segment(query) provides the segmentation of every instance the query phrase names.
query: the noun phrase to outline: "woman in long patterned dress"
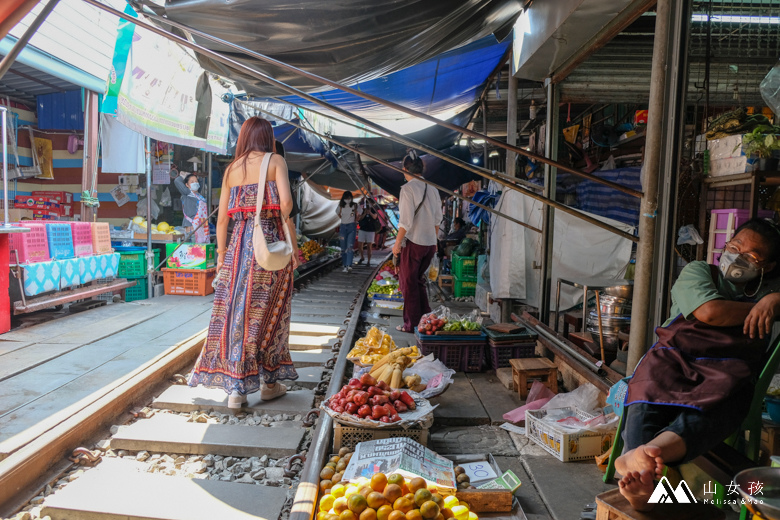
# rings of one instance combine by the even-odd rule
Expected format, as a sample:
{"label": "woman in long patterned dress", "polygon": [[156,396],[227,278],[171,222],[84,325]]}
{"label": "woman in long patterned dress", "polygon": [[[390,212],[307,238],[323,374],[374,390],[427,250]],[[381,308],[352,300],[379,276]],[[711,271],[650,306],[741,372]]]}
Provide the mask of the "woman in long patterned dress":
{"label": "woman in long patterned dress", "polygon": [[[243,124],[238,140],[235,158],[224,175],[218,213],[217,234],[218,257],[214,304],[206,342],[189,379],[189,386],[200,385],[223,389],[229,394],[228,407],[239,408],[246,402],[246,395],[259,390],[264,401],[282,396],[288,390],[279,380],[296,380],[298,376],[290,357],[288,345],[294,270],[297,266],[297,254],[293,254],[291,261],[283,270],[266,272],[255,260],[252,240],[257,202],[257,186],[262,158],[274,150],[274,137],[270,122],[254,116]],[[272,155],[268,170],[260,225],[268,243],[282,239],[292,205],[286,162],[278,155]],[[228,222],[231,217],[235,222],[229,245],[227,241]]]}

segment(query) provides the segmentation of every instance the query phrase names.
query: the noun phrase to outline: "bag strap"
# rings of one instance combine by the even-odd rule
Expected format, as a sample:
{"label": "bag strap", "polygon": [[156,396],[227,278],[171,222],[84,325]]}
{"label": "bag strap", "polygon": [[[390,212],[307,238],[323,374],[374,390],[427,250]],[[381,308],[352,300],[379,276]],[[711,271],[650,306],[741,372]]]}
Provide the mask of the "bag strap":
{"label": "bag strap", "polygon": [[272,152],[266,152],[265,156],[264,156],[260,166],[260,170],[258,178],[257,199],[255,222],[256,226],[260,225],[260,215],[264,198],[264,192],[270,159],[273,154]]}
{"label": "bag strap", "polygon": [[425,184],[424,194],[422,199],[420,203],[418,205],[414,213],[414,217],[416,217],[426,199],[428,186],[429,185]]}

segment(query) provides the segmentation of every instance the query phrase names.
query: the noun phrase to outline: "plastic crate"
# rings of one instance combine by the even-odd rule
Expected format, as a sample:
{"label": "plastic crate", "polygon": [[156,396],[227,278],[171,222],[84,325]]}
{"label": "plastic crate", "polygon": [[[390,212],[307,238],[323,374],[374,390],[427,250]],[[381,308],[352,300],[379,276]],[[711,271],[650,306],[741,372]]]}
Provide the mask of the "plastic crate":
{"label": "plastic crate", "polygon": [[[737,209],[716,209],[711,211],[711,217],[707,257],[708,263],[717,265],[721,254],[726,244],[733,236],[738,227],[751,218],[749,210]],[[770,210],[757,210],[757,217],[764,218],[773,218],[774,212]]]}
{"label": "plastic crate", "polygon": [[343,447],[354,449],[358,443],[380,439],[393,438],[409,438],[423,445],[427,445],[429,434],[428,428],[411,428],[407,429],[399,428],[392,428],[370,429],[358,427],[346,426],[334,422],[334,430],[333,451],[337,452]]}
{"label": "plastic crate", "polygon": [[49,254],[51,259],[65,259],[75,257],[72,232],[70,223],[58,222],[53,223],[46,223],[46,230],[49,249]]}
{"label": "plastic crate", "polygon": [[145,277],[136,279],[136,286],[125,288],[125,301],[129,302],[148,299],[148,288],[147,277]]}
{"label": "plastic crate", "polygon": [[[137,278],[146,276],[147,272],[146,249],[141,248],[137,251],[120,251],[120,258],[117,277],[122,278]],[[154,264],[156,267],[159,263],[160,250],[154,249]]]}
{"label": "plastic crate", "polygon": [[457,276],[454,278],[453,291],[453,296],[456,298],[472,296],[475,296],[477,283],[476,279],[472,280],[461,280]]}
{"label": "plastic crate", "polygon": [[534,342],[530,343],[502,345],[489,342],[487,349],[490,355],[488,356],[489,366],[492,369],[505,368],[511,366],[509,361],[512,359],[536,357],[536,351],[535,353],[536,343]]}
{"label": "plastic crate", "polygon": [[93,254],[93,249],[92,226],[89,222],[70,222],[74,252],[75,257],[88,256]]}
{"label": "plastic crate", "polygon": [[200,296],[205,296],[215,292],[212,283],[216,275],[216,268],[208,269],[163,269],[165,294]]}
{"label": "plastic crate", "polygon": [[455,277],[465,281],[476,281],[477,277],[477,256],[472,256],[462,257],[453,252],[451,256],[452,268],[451,266],[452,273]]}
{"label": "plastic crate", "polygon": [[23,224],[15,224],[13,226],[29,228],[30,232],[20,233],[9,233],[10,264],[17,264],[17,252],[19,263],[25,264],[46,261],[50,260],[46,229],[45,225],[41,223],[26,222]]}
{"label": "plastic crate", "polygon": [[[545,450],[563,462],[582,460],[589,460],[609,450],[613,442],[616,429],[605,432],[594,432],[586,431],[575,433],[556,425],[542,420],[547,414],[547,410],[527,410],[526,415],[526,433],[529,439],[540,445]],[[594,416],[577,409],[573,409],[574,413],[583,421],[592,419]]]}
{"label": "plastic crate", "polygon": [[452,339],[442,340],[436,339],[436,340],[424,338],[415,332],[418,339],[419,346],[423,356],[433,354],[435,358],[440,360],[448,368],[458,371],[469,372],[478,372],[482,371],[484,360],[485,342],[483,338],[475,341],[472,336],[468,340]]}
{"label": "plastic crate", "polygon": [[108,223],[102,222],[95,222],[91,224],[93,252],[95,254],[104,254],[112,252],[112,246],[110,234],[110,227]]}

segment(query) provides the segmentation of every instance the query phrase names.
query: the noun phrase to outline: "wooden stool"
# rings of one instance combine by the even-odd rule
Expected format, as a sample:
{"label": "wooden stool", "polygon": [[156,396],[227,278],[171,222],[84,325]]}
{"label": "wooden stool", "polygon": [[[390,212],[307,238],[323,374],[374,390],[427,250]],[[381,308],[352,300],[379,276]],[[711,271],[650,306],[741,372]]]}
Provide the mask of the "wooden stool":
{"label": "wooden stool", "polygon": [[513,386],[515,391],[517,391],[522,399],[527,398],[531,383],[535,380],[539,380],[541,382],[554,393],[558,393],[557,378],[557,367],[553,362],[546,358],[520,358],[520,359],[510,359],[513,375]]}
{"label": "wooden stool", "polygon": [[439,275],[438,280],[438,284],[440,288],[447,288],[452,289],[454,285],[453,275]]}
{"label": "wooden stool", "polygon": [[649,512],[636,512],[624,497],[620,494],[619,489],[614,489],[596,496],[597,510],[597,520],[665,520],[673,518],[677,520],[725,520],[725,512],[712,505],[706,504],[658,504]]}
{"label": "wooden stool", "polygon": [[573,327],[573,332],[579,332],[583,330],[583,321],[581,313],[563,313],[563,335],[565,338],[569,338],[569,326]]}

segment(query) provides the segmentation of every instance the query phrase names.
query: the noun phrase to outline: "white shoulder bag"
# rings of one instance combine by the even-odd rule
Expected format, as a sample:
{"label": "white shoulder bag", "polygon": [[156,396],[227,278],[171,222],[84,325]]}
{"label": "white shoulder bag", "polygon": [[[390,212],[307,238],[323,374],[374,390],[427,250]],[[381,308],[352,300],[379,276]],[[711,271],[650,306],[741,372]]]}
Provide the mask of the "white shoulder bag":
{"label": "white shoulder bag", "polygon": [[261,267],[268,271],[277,271],[285,268],[291,261],[291,257],[293,249],[288,227],[285,222],[282,223],[285,239],[282,241],[278,241],[267,243],[262,229],[260,216],[263,202],[266,181],[270,159],[273,154],[269,152],[265,154],[261,164],[257,193],[257,204],[253,236],[254,255],[256,260]]}

